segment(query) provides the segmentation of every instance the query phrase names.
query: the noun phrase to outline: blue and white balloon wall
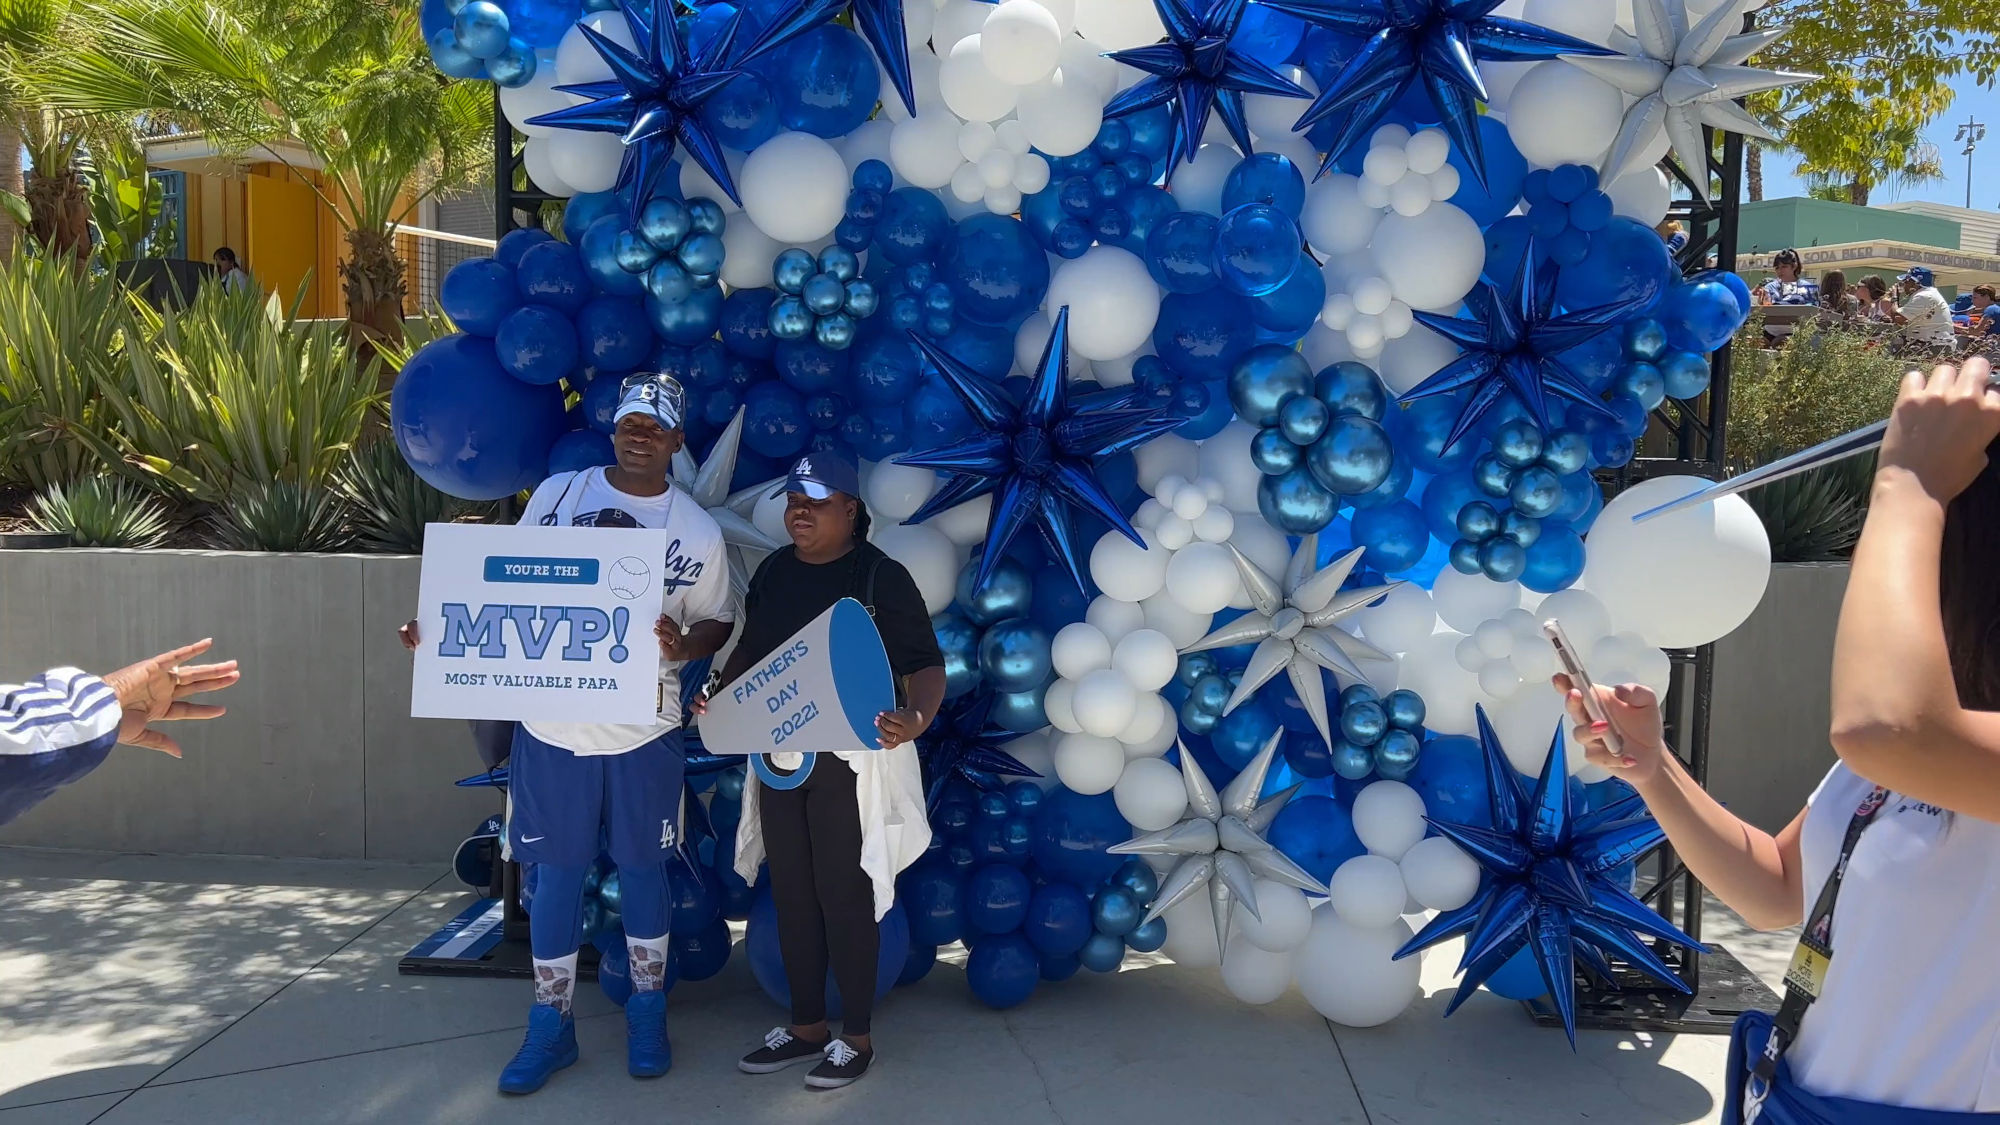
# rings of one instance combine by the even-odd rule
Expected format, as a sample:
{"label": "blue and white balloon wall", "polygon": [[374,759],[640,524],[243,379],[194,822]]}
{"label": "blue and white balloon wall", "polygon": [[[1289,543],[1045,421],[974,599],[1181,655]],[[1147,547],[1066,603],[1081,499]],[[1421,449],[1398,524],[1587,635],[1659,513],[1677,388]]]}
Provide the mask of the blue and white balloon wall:
{"label": "blue and white balloon wall", "polygon": [[[1534,777],[1561,722],[1541,619],[1561,617],[1600,678],[1667,686],[1665,647],[1699,646],[1740,625],[1762,595],[1770,554],[1760,524],[1737,497],[1638,525],[1627,518],[1682,484],[1651,480],[1606,503],[1593,472],[1627,464],[1661,403],[1705,393],[1708,357],[1744,320],[1748,293],[1733,275],[1683,275],[1654,231],[1672,197],[1659,161],[1698,125],[1755,132],[1729,97],[1808,77],[1723,65],[1727,89],[1656,115],[1638,78],[1676,56],[1741,64],[1757,42],[1732,35],[1748,0],[1583,0],[1397,5],[1410,19],[1312,0],[750,0],[677,8],[664,0],[425,0],[424,26],[441,70],[496,81],[535,186],[568,201],[559,232],[517,232],[446,278],[443,303],[460,330],[417,353],[394,389],[395,434],[420,476],[453,495],[490,500],[535,485],[549,470],[609,462],[609,407],[626,372],[664,370],[690,389],[689,456],[677,476],[725,526],[742,568],[785,539],[780,503],[758,491],[804,450],[838,450],[860,459],[877,542],[915,576],[947,657],[950,712],[925,742],[936,850],[902,879],[913,980],[947,942],[968,942],[973,991],[1002,1007],[1082,967],[1114,969],[1129,949],[1218,965],[1233,993],[1263,1003],[1293,985],[1332,1020],[1363,1025],[1393,1018],[1417,992],[1410,914],[1463,907],[1482,884],[1475,864],[1422,819],[1491,823],[1486,751]],[[1257,832],[1301,874],[1290,883],[1219,860],[1177,879],[1179,854],[1104,849],[1211,818],[1194,775],[1223,790],[1254,766]],[[1583,800],[1612,803],[1610,782],[1579,768]],[[1516,970],[1492,977],[1510,995],[1540,979]]]}

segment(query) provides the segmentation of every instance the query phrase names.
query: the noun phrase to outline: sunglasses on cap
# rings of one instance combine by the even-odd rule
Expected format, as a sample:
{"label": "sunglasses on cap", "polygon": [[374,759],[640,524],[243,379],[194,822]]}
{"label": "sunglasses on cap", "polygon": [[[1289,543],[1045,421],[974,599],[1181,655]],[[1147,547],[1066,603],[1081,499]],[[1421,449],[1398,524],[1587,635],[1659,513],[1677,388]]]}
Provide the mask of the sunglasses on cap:
{"label": "sunglasses on cap", "polygon": [[681,384],[671,376],[652,372],[636,372],[624,377],[620,385],[619,405],[614,414],[614,423],[631,414],[649,412],[664,429],[679,429],[685,417],[685,391]]}

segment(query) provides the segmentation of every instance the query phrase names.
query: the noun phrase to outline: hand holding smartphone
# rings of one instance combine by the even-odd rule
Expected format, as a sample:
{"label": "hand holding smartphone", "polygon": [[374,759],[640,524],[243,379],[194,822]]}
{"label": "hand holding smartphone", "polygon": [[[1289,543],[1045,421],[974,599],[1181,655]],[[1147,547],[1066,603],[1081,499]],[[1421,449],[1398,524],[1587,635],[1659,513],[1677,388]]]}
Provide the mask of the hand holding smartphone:
{"label": "hand holding smartphone", "polygon": [[1624,757],[1624,749],[1620,737],[1595,689],[1594,683],[1583,666],[1580,655],[1557,620],[1549,619],[1542,624],[1543,635],[1551,642],[1572,685],[1581,695],[1586,713],[1593,722],[1603,724],[1605,728],[1603,739],[1608,750],[1615,756]]}

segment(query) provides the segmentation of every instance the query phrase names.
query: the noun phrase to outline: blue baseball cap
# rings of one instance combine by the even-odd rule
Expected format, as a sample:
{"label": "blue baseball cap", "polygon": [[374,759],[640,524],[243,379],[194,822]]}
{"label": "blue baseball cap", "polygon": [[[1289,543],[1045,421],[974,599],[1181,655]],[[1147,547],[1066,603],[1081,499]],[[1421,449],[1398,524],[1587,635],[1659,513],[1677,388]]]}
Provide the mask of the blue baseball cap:
{"label": "blue baseball cap", "polygon": [[627,416],[643,413],[654,417],[665,430],[679,429],[684,416],[685,392],[681,385],[669,375],[650,373],[636,373],[625,378],[621,386],[620,399],[612,420],[614,425]]}
{"label": "blue baseball cap", "polygon": [[1922,286],[1929,287],[1934,284],[1934,275],[1930,268],[1919,265],[1913,265],[1900,277],[1898,281],[1913,281]]}
{"label": "blue baseball cap", "polygon": [[852,464],[834,453],[816,452],[801,456],[793,466],[785,482],[769,495],[773,497],[792,492],[801,493],[814,500],[822,500],[838,492],[859,498],[858,472]]}

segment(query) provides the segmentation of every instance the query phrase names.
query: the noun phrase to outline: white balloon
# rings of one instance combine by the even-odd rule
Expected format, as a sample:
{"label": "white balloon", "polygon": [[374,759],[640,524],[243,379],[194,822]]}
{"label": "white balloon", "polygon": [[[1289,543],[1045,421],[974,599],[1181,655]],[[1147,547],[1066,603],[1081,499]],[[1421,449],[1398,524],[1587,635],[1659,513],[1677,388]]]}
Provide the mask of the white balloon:
{"label": "white balloon", "polygon": [[1280,577],[1284,574],[1291,557],[1291,548],[1284,534],[1260,519],[1239,519],[1231,542],[1248,560],[1269,576]]}
{"label": "white balloon", "polygon": [[1370,854],[1349,859],[1336,869],[1329,883],[1329,906],[1351,925],[1363,928],[1386,927],[1401,915],[1407,896],[1401,871],[1396,862],[1383,856]]}
{"label": "white balloon", "polygon": [[1182,606],[1167,592],[1163,591],[1143,601],[1144,627],[1164,633],[1178,648],[1187,648],[1207,634],[1213,614],[1190,611]]}
{"label": "white balloon", "polygon": [[1426,834],[1423,799],[1411,786],[1399,781],[1381,780],[1369,784],[1356,795],[1352,810],[1352,818],[1357,837],[1371,853],[1396,861]]}
{"label": "white balloon", "polygon": [[604,192],[615,188],[626,149],[615,134],[564,129],[545,138],[548,165],[558,178],[577,192]]}
{"label": "white balloon", "polygon": [[1585,589],[1573,587],[1545,596],[1534,612],[1533,617],[1540,620],[1554,619],[1560,623],[1571,641],[1587,649],[1599,639],[1608,636],[1612,632],[1610,615],[1600,599]]}
{"label": "white balloon", "polygon": [[1233,997],[1246,1004],[1259,1005],[1271,1003],[1288,991],[1292,982],[1293,957],[1288,953],[1266,951],[1240,935],[1232,933],[1228,950],[1221,963],[1221,976],[1225,986]]}
{"label": "white balloon", "polygon": [[1121,638],[1110,655],[1110,666],[1118,670],[1140,692],[1157,692],[1173,679],[1178,666],[1178,652],[1173,642],[1164,634],[1152,629],[1138,629]]}
{"label": "white balloon", "polygon": [[1104,48],[1085,39],[1073,37],[1064,40],[1060,55],[1060,67],[1069,83],[1083,83],[1101,103],[1108,103],[1117,91],[1121,67],[1116,61],[1103,57]]}
{"label": "white balloon", "polygon": [[1056,633],[1051,643],[1052,663],[1057,675],[1068,680],[1080,680],[1090,672],[1110,667],[1112,658],[1112,645],[1100,630],[1084,621],[1067,624]]}
{"label": "white balloon", "polygon": [[960,121],[949,112],[939,108],[927,110],[915,118],[895,124],[890,139],[890,155],[894,170],[912,185],[933,190],[945,187],[963,162],[957,144]]}
{"label": "white balloon", "polygon": [[555,126],[530,124],[532,118],[577,104],[581,100],[574,95],[563,93],[554,89],[558,82],[556,67],[544,60],[540,64],[534,77],[525,85],[511,88],[501,87],[498,94],[501,109],[507,120],[519,131],[531,138],[564,131]]}
{"label": "white balloon", "polygon": [[1485,701],[1474,676],[1461,668],[1454,658],[1454,649],[1463,638],[1461,634],[1447,631],[1424,638],[1411,647],[1398,661],[1398,686],[1414,691],[1424,699],[1426,706],[1425,727],[1440,734],[1466,735],[1476,731],[1475,704]]}
{"label": "white balloon", "polygon": [[1192,613],[1212,614],[1228,606],[1242,584],[1232,556],[1227,549],[1217,544],[1192,543],[1175,553],[1167,567],[1166,580],[1167,593],[1177,605]]}
{"label": "white balloon", "polygon": [[935,490],[939,482],[939,476],[930,470],[884,461],[874,466],[863,487],[864,499],[873,518],[899,522],[913,515]]}
{"label": "white balloon", "polygon": [[[1377,144],[1368,151],[1364,157],[1362,174],[1363,178],[1385,187],[1392,186],[1402,179],[1408,170],[1407,157],[1400,143]],[[1384,126],[1384,133],[1390,127]]]}
{"label": "white balloon", "polygon": [[1254,894],[1259,916],[1253,916],[1241,901],[1234,906],[1232,950],[1240,939],[1260,949],[1274,953],[1289,953],[1303,943],[1310,930],[1313,908],[1303,892],[1286,884],[1258,877],[1254,882]]}
{"label": "white balloon", "polygon": [[1416,309],[1452,311],[1476,283],[1484,264],[1485,246],[1484,235],[1476,221],[1459,208],[1448,203],[1436,203],[1413,217],[1394,212],[1383,217],[1374,232],[1369,246],[1379,275],[1389,282],[1395,297]]}
{"label": "white balloon", "polygon": [[1132,724],[1118,735],[1119,741],[1124,744],[1128,761],[1159,756],[1175,744],[1178,736],[1178,715],[1172,704],[1157,694],[1140,695],[1139,707]]}
{"label": "white balloon", "polygon": [[[694,160],[681,160],[680,184],[684,199],[707,198],[718,204],[726,214],[734,215],[743,210]],[[724,150],[725,165],[740,193],[743,181],[742,172],[745,160],[744,154],[731,150]],[[761,284],[769,285],[768,268],[765,279]]]}
{"label": "white balloon", "polygon": [[1440,836],[1421,840],[1407,851],[1400,862],[1402,878],[1411,896],[1426,909],[1441,910],[1455,909],[1470,901],[1480,885],[1481,870],[1478,864],[1451,840]]}
{"label": "white balloon", "polygon": [[1065,734],[1055,747],[1054,765],[1058,777],[1067,788],[1081,795],[1093,795],[1110,791],[1126,768],[1126,760],[1122,745],[1112,738],[1095,736],[1087,733]]}
{"label": "white balloon", "polygon": [[1098,629],[1114,644],[1134,630],[1147,627],[1146,611],[1137,603],[1124,601],[1105,595],[1100,595],[1086,608],[1086,622]]}
{"label": "white balloon", "polygon": [[1154,43],[1161,39],[1165,33],[1152,0],[1077,0],[1075,26],[1078,33],[1109,51],[1128,49]]}
{"label": "white balloon", "polygon": [[1451,568],[1440,571],[1431,594],[1439,617],[1453,629],[1468,634],[1482,622],[1499,617],[1508,610],[1519,607],[1523,591],[1518,582],[1498,583],[1482,575],[1465,575]]}
{"label": "white balloon", "polygon": [[[1531,778],[1539,776],[1552,741],[1558,730],[1568,730],[1562,697],[1552,690],[1523,688],[1507,698],[1494,701],[1487,706],[1488,717],[1501,741],[1509,761],[1517,771]],[[1566,741],[1566,760],[1569,773],[1574,773],[1586,764],[1582,750],[1572,741]]]}
{"label": "white balloon", "polygon": [[1193,521],[1192,529],[1196,538],[1205,542],[1218,543],[1227,541],[1234,533],[1236,520],[1233,514],[1225,507],[1217,503],[1207,509]]}
{"label": "white balloon", "polygon": [[1608,42],[1615,15],[1614,6],[1601,0],[1527,0],[1524,9],[1524,21],[1600,45]]}
{"label": "white balloon", "polygon": [[1160,758],[1144,758],[1127,762],[1112,791],[1119,812],[1135,830],[1143,832],[1168,828],[1179,821],[1186,808],[1186,791],[1180,770]]}
{"label": "white balloon", "polygon": [[[1261,141],[1265,138],[1280,139],[1291,136],[1293,125],[1311,102],[1307,100],[1268,94],[1245,94],[1243,98],[1245,118],[1252,135]],[[1317,85],[1303,67],[1282,64],[1276,68],[1279,73],[1308,91],[1308,95],[1318,95]],[[1301,174],[1309,179],[1317,169],[1317,163],[1309,167],[1300,165]],[[1260,144],[1259,151],[1269,151]]]}
{"label": "white balloon", "polygon": [[1365,204],[1358,195],[1359,181],[1352,175],[1337,172],[1330,174],[1309,186],[1300,219],[1301,230],[1311,247],[1323,255],[1351,253],[1366,249],[1381,218],[1381,212]]}
{"label": "white balloon", "polygon": [[994,128],[991,124],[981,121],[969,121],[960,128],[958,139],[960,154],[968,161],[976,161],[997,147],[997,140]]}
{"label": "white balloon", "polygon": [[1406,162],[1410,171],[1417,174],[1428,176],[1446,167],[1450,148],[1449,136],[1440,128],[1425,128],[1414,133],[1404,147]]}
{"label": "white balloon", "polygon": [[1081,724],[1076,720],[1071,703],[1074,697],[1075,681],[1059,678],[1049,683],[1044,694],[1044,712],[1053,727],[1065,733],[1076,734],[1082,731]]}
{"label": "white balloon", "polygon": [[1157,520],[1155,530],[1160,546],[1173,552],[1187,546],[1194,541],[1192,522],[1168,511]]}
{"label": "white balloon", "polygon": [[[754,288],[768,286],[771,280],[771,263],[784,246],[762,231],[746,217],[740,216],[726,223],[721,236],[725,251],[719,279],[730,288]],[[789,535],[779,534],[780,543],[785,541]]]}
{"label": "white balloon", "polygon": [[1653,689],[1657,696],[1664,698],[1671,683],[1672,663],[1663,650],[1648,646],[1640,650],[1640,659],[1633,666],[1633,681]]}
{"label": "white balloon", "polygon": [[1617,137],[1624,116],[1623,94],[1617,88],[1559,59],[1537,63],[1516,83],[1509,101],[1506,123],[1511,140],[1532,166],[1551,167],[1571,163],[1596,165]]}
{"label": "white balloon", "polygon": [[1485,657],[1496,660],[1507,657],[1513,650],[1514,638],[1506,624],[1501,619],[1490,619],[1475,626],[1470,637]]}
{"label": "white balloon", "polygon": [[1024,86],[1041,81],[1053,73],[1060,59],[1064,32],[1052,11],[1033,0],[1014,0],[994,7],[981,29],[980,57],[988,71],[1003,82],[1015,86]]}
{"label": "white balloon", "polygon": [[982,201],[986,190],[976,166],[972,164],[960,164],[953,173],[949,186],[953,197],[961,203],[970,204]]}
{"label": "white balloon", "polygon": [[1477,679],[1481,691],[1497,700],[1509,699],[1523,687],[1523,678],[1506,659],[1497,659],[1477,670]]}
{"label": "white balloon", "polygon": [[1082,151],[1091,144],[1102,124],[1103,103],[1087,80],[1070,87],[1062,70],[1058,68],[1048,80],[1020,90],[1017,117],[1033,147],[1050,156],[1068,156]]}
{"label": "white balloon", "polygon": [[[1058,269],[1052,276],[1043,308],[1052,319],[1063,306],[1071,310],[1067,336],[1071,352],[1090,360],[1111,360],[1132,353],[1149,340],[1158,317],[1162,293],[1142,260],[1130,251],[1117,246],[1097,245]],[[1026,0],[1026,7],[1035,8],[1031,0]],[[1022,7],[1022,0],[1008,6]]]}
{"label": "white balloon", "polygon": [[1380,928],[1359,928],[1344,921],[1335,910],[1317,909],[1309,935],[1294,956],[1295,978],[1303,998],[1324,1017],[1342,1026],[1369,1027],[1386,1023],[1402,1013],[1420,993],[1421,954],[1395,960],[1394,953],[1415,934],[1402,919]]}
{"label": "white balloon", "polygon": [[[960,567],[957,549],[948,538],[927,523],[912,525],[876,523],[869,537],[875,545],[906,568],[924,599],[927,613],[934,615],[941,612],[951,604],[955,596],[957,575]],[[789,536],[779,534],[781,541]]]}
{"label": "white balloon", "polygon": [[1456,664],[1465,670],[1476,674],[1488,665],[1490,659],[1480,649],[1473,637],[1467,636],[1457,642],[1453,654]]}
{"label": "white balloon", "polygon": [[1010,741],[1006,745],[1007,752],[1037,775],[1026,779],[1032,781],[1046,792],[1060,783],[1054,774],[1050,728],[1044,729]]}
{"label": "white balloon", "polygon": [[[1201,477],[1218,482],[1223,490],[1222,503],[1234,512],[1257,513],[1257,487],[1263,476],[1249,458],[1250,446],[1258,429],[1235,418],[1221,431],[1201,443],[1198,458],[1198,472]],[[1167,439],[1162,438],[1141,448],[1141,453]]]}
{"label": "white balloon", "polygon": [[991,503],[991,495],[974,499],[941,512],[927,522],[944,534],[957,546],[966,547],[980,542],[987,536]]}
{"label": "white balloon", "polygon": [[1088,672],[1078,679],[1075,693],[1072,699],[1072,709],[1078,723],[1087,734],[1114,739],[1132,722],[1137,710],[1138,697],[1130,681],[1119,671],[1108,667]]}
{"label": "white balloon", "polygon": [[1165,584],[1172,555],[1164,546],[1157,545],[1157,532],[1141,530],[1140,535],[1150,546],[1144,547],[1135,544],[1120,531],[1107,531],[1092,549],[1089,563],[1092,580],[1103,593],[1125,602],[1140,602],[1158,593]]}
{"label": "white balloon", "polygon": [[830,143],[807,132],[783,132],[772,137],[746,157],[738,184],[746,215],[769,235],[783,243],[810,244],[832,233],[844,215],[847,187],[845,163]]}
{"label": "white balloon", "polygon": [[[934,48],[940,58],[949,54],[954,47],[966,37],[979,33],[985,21],[994,11],[993,5],[975,0],[946,0],[935,12],[931,40]],[[913,49],[910,53],[914,56],[919,52]]]}
{"label": "white balloon", "polygon": [[[1162,951],[1179,965],[1194,968],[1219,966],[1220,958],[1210,900],[1206,894],[1195,894],[1172,907],[1162,915],[1167,927],[1167,937]],[[1095,0],[1081,0],[1087,5]]]}
{"label": "white balloon", "polygon": [[[1191,477],[1199,472],[1200,448],[1194,442],[1174,434],[1166,434],[1143,445],[1133,451],[1139,487],[1150,494],[1160,480],[1169,475]],[[1243,451],[1247,459],[1248,449],[1248,438],[1244,438]]]}
{"label": "white balloon", "polygon": [[1433,201],[1447,201],[1457,193],[1462,184],[1461,175],[1455,166],[1447,165],[1428,177],[1431,188],[1431,197]]}
{"label": "white balloon", "polygon": [[551,137],[544,135],[534,135],[526,140],[523,151],[523,164],[530,179],[537,188],[553,196],[566,197],[575,194],[576,189],[567,183],[554,169],[551,162],[550,146]]}
{"label": "white balloon", "polygon": [[1050,170],[1048,162],[1039,154],[1016,155],[1012,185],[1016,190],[1024,194],[1031,194],[1041,191],[1048,185],[1050,178]]}
{"label": "white balloon", "polygon": [[1198,211],[1213,215],[1221,214],[1221,196],[1227,176],[1241,160],[1241,156],[1232,145],[1218,143],[1201,145],[1191,162],[1175,167],[1170,190],[1181,210]]}
{"label": "white balloon", "polygon": [[1631,516],[1680,497],[1707,483],[1694,477],[1661,477],[1636,484],[1609,501],[1585,540],[1589,555],[1582,583],[1600,598],[1618,629],[1640,633],[1656,647],[1689,648],[1715,641],[1743,624],[1760,601],[1770,575],[1770,543],[1762,524],[1741,495],[1731,495],[1636,524]]}
{"label": "white balloon", "polygon": [[1437,619],[1429,591],[1414,583],[1407,583],[1394,589],[1380,601],[1356,614],[1355,619],[1363,636],[1378,648],[1391,653],[1409,652],[1432,632]]}
{"label": "white balloon", "polygon": [[[884,114],[863,124],[836,143],[851,178],[853,172],[863,162],[873,159],[893,167],[890,147],[896,121]],[[900,99],[891,93],[890,103],[900,106]],[[899,180],[896,186],[904,186]]]}
{"label": "white balloon", "polygon": [[983,62],[983,35],[971,35],[959,41],[942,60],[939,73],[940,91],[946,106],[956,115],[969,121],[996,121],[1014,111],[1018,96],[1018,89],[995,75]]}
{"label": "white balloon", "polygon": [[1613,202],[1614,213],[1651,226],[1657,226],[1665,217],[1672,200],[1672,185],[1666,173],[1655,165],[1632,170],[1615,179],[1603,189]]}
{"label": "white balloon", "polygon": [[1390,393],[1399,395],[1407,392],[1458,357],[1460,349],[1449,340],[1422,325],[1415,325],[1404,335],[1386,343],[1376,369]]}
{"label": "white balloon", "polygon": [[611,68],[579,28],[586,26],[625,49],[636,50],[636,43],[621,12],[612,10],[587,13],[566,31],[555,50],[554,74],[558,84],[568,85],[612,80]]}

